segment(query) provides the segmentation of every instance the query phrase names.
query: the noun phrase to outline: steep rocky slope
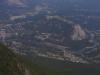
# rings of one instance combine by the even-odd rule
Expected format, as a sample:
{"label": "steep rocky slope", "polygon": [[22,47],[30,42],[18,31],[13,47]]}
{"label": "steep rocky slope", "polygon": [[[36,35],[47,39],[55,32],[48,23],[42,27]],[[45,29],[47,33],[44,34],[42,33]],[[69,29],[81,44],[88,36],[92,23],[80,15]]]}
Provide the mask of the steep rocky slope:
{"label": "steep rocky slope", "polygon": [[28,69],[25,68],[24,64],[20,61],[19,57],[18,57],[15,55],[7,48],[3,45],[0,44],[0,75],[30,75]]}

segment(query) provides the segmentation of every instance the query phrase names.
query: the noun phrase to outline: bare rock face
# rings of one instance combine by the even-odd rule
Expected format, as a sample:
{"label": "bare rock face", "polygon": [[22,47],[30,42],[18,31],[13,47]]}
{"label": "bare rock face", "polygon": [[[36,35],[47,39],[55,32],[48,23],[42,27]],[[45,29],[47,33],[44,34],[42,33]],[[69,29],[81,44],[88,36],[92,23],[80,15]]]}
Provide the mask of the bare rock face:
{"label": "bare rock face", "polygon": [[6,6],[17,7],[27,7],[33,2],[35,1],[33,0],[0,0],[0,5]]}
{"label": "bare rock face", "polygon": [[73,32],[72,37],[71,35],[72,39],[73,40],[83,40],[87,38],[87,36],[85,30],[83,29],[82,28],[79,24],[76,25],[72,28],[74,29]]}
{"label": "bare rock face", "polygon": [[26,5],[26,0],[7,0],[7,4],[10,5],[14,5],[22,7],[25,7]]}

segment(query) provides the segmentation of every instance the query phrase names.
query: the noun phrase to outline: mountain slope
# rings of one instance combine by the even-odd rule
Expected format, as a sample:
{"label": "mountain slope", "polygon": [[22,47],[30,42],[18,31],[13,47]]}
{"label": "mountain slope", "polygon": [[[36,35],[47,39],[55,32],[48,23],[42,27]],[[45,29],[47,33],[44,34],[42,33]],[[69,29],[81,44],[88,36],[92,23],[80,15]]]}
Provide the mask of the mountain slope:
{"label": "mountain slope", "polygon": [[99,67],[100,65],[93,64],[87,65],[89,64],[79,64],[68,62],[64,63],[66,62],[55,60],[44,58],[38,57],[34,58],[36,57],[33,58],[33,62],[30,62],[30,58],[29,61],[27,58],[23,59],[22,60],[20,56],[20,58],[12,53],[10,50],[3,45],[0,45],[0,75],[100,75],[100,71],[99,73],[100,67]]}
{"label": "mountain slope", "polygon": [[9,49],[2,45],[0,45],[0,75],[24,75],[24,67],[22,63],[21,64],[19,60]]}

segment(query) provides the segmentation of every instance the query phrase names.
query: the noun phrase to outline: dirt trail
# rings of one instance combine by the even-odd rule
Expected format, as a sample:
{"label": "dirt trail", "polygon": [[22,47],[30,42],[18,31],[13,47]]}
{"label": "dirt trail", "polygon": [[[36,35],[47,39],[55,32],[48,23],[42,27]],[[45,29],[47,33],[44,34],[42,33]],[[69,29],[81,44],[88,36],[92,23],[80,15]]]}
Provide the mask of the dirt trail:
{"label": "dirt trail", "polygon": [[25,75],[31,75],[30,71],[26,68],[25,71]]}

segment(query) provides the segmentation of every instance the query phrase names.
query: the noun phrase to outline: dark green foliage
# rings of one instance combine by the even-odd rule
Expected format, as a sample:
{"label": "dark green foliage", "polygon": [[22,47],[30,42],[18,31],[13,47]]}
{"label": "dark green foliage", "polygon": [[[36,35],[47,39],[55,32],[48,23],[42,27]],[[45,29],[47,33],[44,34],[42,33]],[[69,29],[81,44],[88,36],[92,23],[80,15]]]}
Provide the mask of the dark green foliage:
{"label": "dark green foliage", "polygon": [[0,75],[23,75],[23,74],[22,70],[18,67],[18,64],[20,64],[16,56],[7,48],[3,45],[0,44]]}
{"label": "dark green foliage", "polygon": [[0,75],[25,75],[25,69],[29,70],[29,72],[33,74],[30,75],[100,75],[100,64],[81,64],[77,63],[79,64],[68,62],[66,60],[66,62],[50,59],[40,57],[34,56],[31,59],[33,59],[31,62],[30,59],[25,58],[27,57],[23,58],[18,55],[16,57],[16,55],[12,53],[12,51],[7,48],[3,45],[0,45]]}
{"label": "dark green foliage", "polygon": [[[55,60],[52,59],[44,58],[36,56],[37,57],[33,57],[32,60],[32,62],[30,61],[31,57],[27,62],[25,61],[27,64],[27,65],[31,71],[33,75],[100,75],[100,64],[87,64],[73,63],[66,61],[67,62],[61,61],[60,61],[53,59]],[[27,59],[26,57],[25,59]]]}

